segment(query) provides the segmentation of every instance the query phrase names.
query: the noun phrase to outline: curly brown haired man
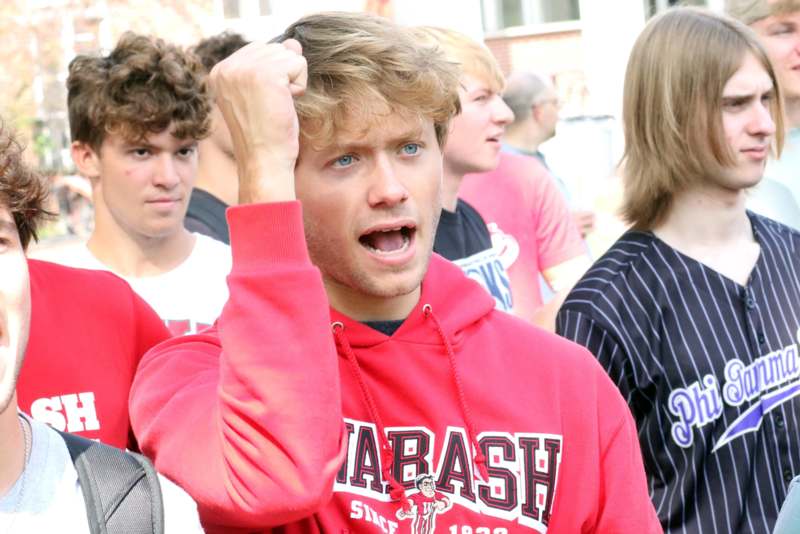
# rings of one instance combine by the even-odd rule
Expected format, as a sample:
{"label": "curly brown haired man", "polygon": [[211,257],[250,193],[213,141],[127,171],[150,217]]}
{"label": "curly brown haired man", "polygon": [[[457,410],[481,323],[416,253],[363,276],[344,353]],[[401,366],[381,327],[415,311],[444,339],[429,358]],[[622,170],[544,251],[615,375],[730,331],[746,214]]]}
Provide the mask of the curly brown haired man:
{"label": "curly brown haired man", "polygon": [[81,55],[75,58],[70,65],[67,83],[73,159],[79,171],[91,180],[95,207],[95,226],[86,247],[65,261],[75,266],[109,270],[123,277],[156,311],[176,335],[196,331],[215,320],[228,295],[224,280],[230,268],[230,255],[227,246],[203,235],[191,233],[184,228],[183,221],[197,173],[197,145],[210,131],[210,101],[205,69],[194,55],[162,40],[126,32],[108,56]]}

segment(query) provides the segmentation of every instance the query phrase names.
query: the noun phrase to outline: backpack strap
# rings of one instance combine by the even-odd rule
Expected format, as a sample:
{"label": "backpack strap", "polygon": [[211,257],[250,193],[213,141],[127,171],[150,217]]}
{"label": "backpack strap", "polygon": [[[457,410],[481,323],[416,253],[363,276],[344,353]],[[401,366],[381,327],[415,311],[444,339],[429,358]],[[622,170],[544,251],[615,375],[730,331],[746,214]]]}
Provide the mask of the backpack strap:
{"label": "backpack strap", "polygon": [[76,435],[59,432],[64,440],[76,469],[83,492],[91,534],[164,534],[163,502],[159,480],[151,463],[144,457],[138,454],[114,448]]}

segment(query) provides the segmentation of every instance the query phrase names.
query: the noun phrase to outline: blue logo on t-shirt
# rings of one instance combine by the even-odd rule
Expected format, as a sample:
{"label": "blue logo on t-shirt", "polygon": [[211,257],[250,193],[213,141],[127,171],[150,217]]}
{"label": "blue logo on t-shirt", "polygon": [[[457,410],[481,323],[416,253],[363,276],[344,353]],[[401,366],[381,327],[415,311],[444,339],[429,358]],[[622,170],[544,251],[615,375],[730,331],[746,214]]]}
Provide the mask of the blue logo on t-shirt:
{"label": "blue logo on t-shirt", "polygon": [[509,313],[513,312],[513,303],[509,276],[495,249],[488,249],[474,255],[454,261],[464,272],[468,276],[482,285],[495,300],[495,308]]}

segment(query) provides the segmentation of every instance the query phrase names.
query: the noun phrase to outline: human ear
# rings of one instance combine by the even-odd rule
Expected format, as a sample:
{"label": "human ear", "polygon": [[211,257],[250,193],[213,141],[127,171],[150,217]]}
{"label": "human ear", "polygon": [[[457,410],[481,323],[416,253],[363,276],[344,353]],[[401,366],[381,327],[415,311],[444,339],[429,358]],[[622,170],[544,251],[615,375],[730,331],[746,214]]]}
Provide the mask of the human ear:
{"label": "human ear", "polygon": [[91,180],[98,178],[100,173],[99,156],[95,151],[88,143],[80,141],[74,141],[71,145],[70,150],[73,161],[80,174]]}

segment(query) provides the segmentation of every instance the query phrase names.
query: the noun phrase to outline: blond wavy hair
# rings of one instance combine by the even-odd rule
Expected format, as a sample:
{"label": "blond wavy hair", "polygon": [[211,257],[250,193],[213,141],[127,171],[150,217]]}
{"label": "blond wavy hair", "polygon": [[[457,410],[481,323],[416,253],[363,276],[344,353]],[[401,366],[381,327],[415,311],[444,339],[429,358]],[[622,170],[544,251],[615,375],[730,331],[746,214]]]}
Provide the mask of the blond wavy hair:
{"label": "blond wavy hair", "polygon": [[682,7],[669,10],[651,19],[634,44],[627,67],[624,85],[623,122],[626,145],[622,163],[625,189],[622,210],[623,217],[637,229],[651,229],[659,224],[670,209],[674,193],[707,176],[723,172],[736,162],[725,136],[722,121],[722,94],[726,83],[740,67],[746,54],[752,54],[762,65],[772,80],[775,96],[769,107],[777,128],[772,151],[778,156],[783,143],[784,131],[782,98],[776,75],[767,55],[752,30],[738,21],[697,8]]}
{"label": "blond wavy hair", "polygon": [[770,16],[777,16],[800,11],[800,0],[726,0],[725,5],[725,10],[727,14],[748,25]]}
{"label": "blond wavy hair", "polygon": [[495,58],[486,46],[457,31],[443,28],[427,26],[412,28],[418,42],[430,45],[437,45],[443,49],[446,59],[458,65],[462,73],[476,78],[486,83],[492,91],[499,93],[503,91],[505,84],[505,78]]}
{"label": "blond wavy hair", "polygon": [[366,130],[391,114],[409,114],[433,120],[438,144],[444,146],[450,119],[460,111],[457,88],[459,74],[457,67],[445,60],[439,48],[417,44],[409,30],[377,16],[361,13],[329,12],[307,16],[295,22],[273,41],[281,42],[291,38],[301,43],[308,68],[308,80],[306,92],[294,101],[300,122],[302,138],[317,146],[331,143],[337,132],[360,124]]}

